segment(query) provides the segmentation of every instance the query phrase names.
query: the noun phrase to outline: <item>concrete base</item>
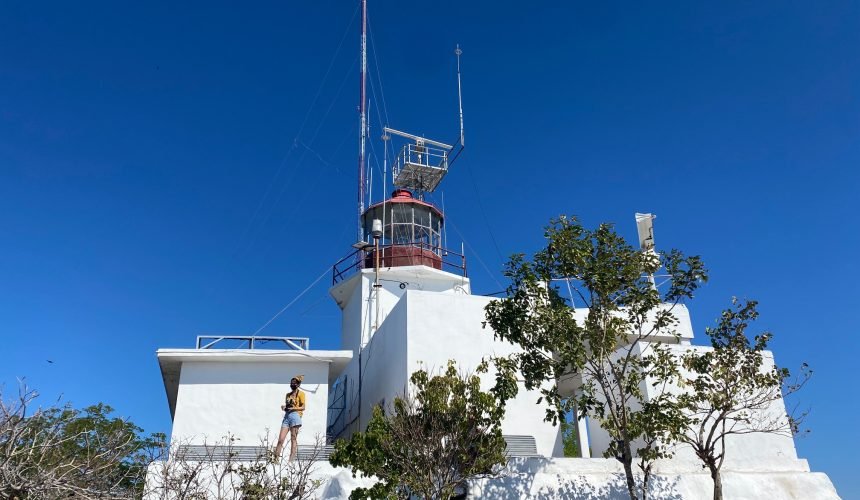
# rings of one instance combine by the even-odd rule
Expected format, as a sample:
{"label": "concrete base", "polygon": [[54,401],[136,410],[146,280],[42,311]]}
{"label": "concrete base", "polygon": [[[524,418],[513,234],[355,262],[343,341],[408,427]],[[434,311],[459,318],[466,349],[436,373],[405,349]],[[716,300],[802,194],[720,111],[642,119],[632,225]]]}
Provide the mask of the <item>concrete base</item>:
{"label": "concrete base", "polygon": [[[507,471],[500,478],[473,482],[469,492],[469,498],[510,499],[534,498],[539,499],[600,499],[623,500],[628,498],[623,470],[619,462],[609,459],[528,458],[511,460]],[[774,465],[774,471],[743,472],[728,470],[723,471],[724,498],[736,500],[749,499],[839,499],[838,494],[826,474],[809,472],[805,460],[797,460]],[[660,464],[659,473],[653,477],[648,498],[678,500],[683,499],[700,500],[712,497],[713,486],[709,473],[700,470],[696,472],[682,465],[682,470],[672,471],[671,463]],[[372,485],[372,481],[365,478],[353,478],[349,471],[321,467],[317,473],[328,477],[317,493],[321,499],[346,499],[355,487]]]}
{"label": "concrete base", "polygon": [[[506,470],[499,478],[475,481],[470,485],[469,498],[493,499],[543,499],[628,500],[623,470],[619,462],[611,459],[537,458],[518,458],[510,461]],[[731,500],[840,499],[827,474],[809,472],[804,459],[772,464],[773,470],[746,471],[728,470],[723,471],[724,497]],[[654,475],[648,497],[653,499],[676,500],[686,499],[697,500],[711,498],[713,485],[709,474],[682,464],[674,469],[668,461],[658,467],[659,472]],[[350,470],[332,467],[328,462],[320,461],[313,465],[312,479],[320,481],[320,485],[315,494],[318,499],[334,500],[347,499],[356,487],[371,487],[375,481],[361,476],[354,478]],[[180,498],[174,493],[166,495],[153,489],[163,462],[156,462],[150,466],[147,484],[149,493],[143,497],[147,500]],[[217,494],[212,471],[207,468],[200,480],[209,490],[208,498],[233,498]]]}

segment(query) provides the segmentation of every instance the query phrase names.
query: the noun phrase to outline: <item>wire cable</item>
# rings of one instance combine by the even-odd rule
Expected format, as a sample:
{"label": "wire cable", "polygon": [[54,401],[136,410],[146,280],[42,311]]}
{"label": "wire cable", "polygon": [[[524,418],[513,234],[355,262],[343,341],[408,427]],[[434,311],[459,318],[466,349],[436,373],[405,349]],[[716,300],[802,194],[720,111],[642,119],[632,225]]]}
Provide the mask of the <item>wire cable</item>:
{"label": "wire cable", "polygon": [[445,222],[450,225],[460,237],[463,242],[469,249],[474,255],[479,262],[483,267],[487,273],[500,288],[505,288],[494,275],[475,249],[471,246],[457,227],[454,223],[449,220]]}
{"label": "wire cable", "polygon": [[314,281],[279,311],[270,319],[252,334],[254,337],[267,327],[284,312],[297,301],[309,291],[327,274],[331,271],[332,267],[328,266]]}
{"label": "wire cable", "polygon": [[[372,77],[370,80],[370,89],[372,100],[377,116],[378,121],[385,127],[389,124],[389,119],[383,90],[378,58],[375,49],[375,43],[369,26],[368,29],[370,36],[372,53],[376,70],[376,82]],[[383,188],[381,194],[383,204],[387,197],[385,190],[385,184],[387,180],[385,178],[386,172],[382,171],[379,166],[379,157],[375,150],[373,141],[370,141],[371,156],[374,160],[373,164],[383,183]],[[387,155],[389,146],[388,141],[383,141],[384,155],[387,159]],[[380,98],[377,98],[376,83],[378,81],[379,92]],[[384,111],[381,113],[379,105],[381,99]],[[372,197],[369,197],[369,204],[372,204]],[[383,113],[385,117],[383,121]]]}
{"label": "wire cable", "polygon": [[472,182],[473,188],[475,192],[475,196],[485,225],[487,229],[501,263],[504,264],[505,260],[501,252],[491,226],[487,217],[479,191],[477,183],[473,174],[472,169],[467,161],[466,169],[469,173],[469,176]]}
{"label": "wire cable", "polygon": [[[335,103],[339,97],[346,82],[357,62],[356,58],[340,85],[334,98],[327,109],[316,129],[308,145],[304,149],[302,154],[297,161],[293,170],[294,175],[299,169],[307,155],[308,150],[313,146],[316,139]],[[292,182],[286,182],[279,192],[277,197],[271,206],[265,218],[260,226],[264,227],[268,222],[274,212],[274,209],[278,204],[289,186],[293,184]],[[252,240],[249,246],[254,241]]]}
{"label": "wire cable", "polygon": [[355,20],[360,7],[357,6],[349,23],[345,29],[337,48],[330,61],[328,67],[312,101],[307,110],[291,147],[282,159],[273,177],[269,182],[263,195],[249,220],[248,224],[242,234],[240,241],[245,239],[248,233],[253,226],[258,214],[263,207],[271,192],[272,188],[280,175],[290,156],[295,150],[300,141],[301,135],[327,81],[335,62]]}
{"label": "wire cable", "polygon": [[379,83],[380,93],[382,100],[383,107],[385,119],[385,124],[388,125],[389,123],[389,117],[386,103],[384,95],[384,89],[382,83],[381,76],[381,72],[379,68],[379,60],[376,53],[375,46],[375,41],[373,35],[372,29],[368,20],[368,31],[370,35],[371,45],[371,50],[373,55],[374,63],[376,70],[377,79]]}
{"label": "wire cable", "polygon": [[357,5],[352,17],[343,34],[336,50],[329,63],[328,67],[321,83],[304,118],[296,137],[296,141],[300,138],[309,117],[317,101],[320,96],[325,83],[334,65],[335,61],[352,26],[360,9],[360,5]]}

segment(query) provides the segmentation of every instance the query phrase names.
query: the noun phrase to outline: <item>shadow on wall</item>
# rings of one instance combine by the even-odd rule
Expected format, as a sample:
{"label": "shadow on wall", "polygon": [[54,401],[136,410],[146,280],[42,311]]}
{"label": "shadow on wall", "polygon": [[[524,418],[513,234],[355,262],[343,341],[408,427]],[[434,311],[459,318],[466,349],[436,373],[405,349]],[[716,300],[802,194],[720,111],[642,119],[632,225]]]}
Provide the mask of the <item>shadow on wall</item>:
{"label": "shadow on wall", "polygon": [[[542,500],[571,499],[586,500],[629,500],[624,473],[599,472],[586,474],[555,472],[540,472],[550,461],[537,459],[541,462],[535,467],[529,467],[530,471],[525,473],[514,470],[507,470],[501,478],[485,480],[473,485],[470,491],[469,498],[504,499],[517,499],[528,498]],[[678,479],[656,476],[651,479],[648,498],[665,500],[679,500],[683,498],[677,491]]]}
{"label": "shadow on wall", "polygon": [[301,366],[297,364],[255,363],[230,364],[222,362],[218,363],[197,363],[183,368],[182,378],[180,380],[182,385],[260,385],[271,384],[289,388],[290,378],[301,373],[305,376],[301,386],[302,391],[315,393],[321,385],[328,385],[328,370],[324,371],[318,367]]}

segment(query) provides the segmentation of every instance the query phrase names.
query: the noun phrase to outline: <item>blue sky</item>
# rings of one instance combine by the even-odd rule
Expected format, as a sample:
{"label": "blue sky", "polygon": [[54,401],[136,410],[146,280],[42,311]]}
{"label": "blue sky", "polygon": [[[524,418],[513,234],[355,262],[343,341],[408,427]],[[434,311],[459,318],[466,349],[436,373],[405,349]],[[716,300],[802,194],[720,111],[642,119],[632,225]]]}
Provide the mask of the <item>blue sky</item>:
{"label": "blue sky", "polygon": [[[457,134],[454,44],[462,44],[467,149],[443,183],[450,247],[464,242],[476,293],[498,292],[505,256],[540,248],[543,226],[552,215],[577,214],[588,226],[609,220],[635,239],[634,212],[654,212],[657,246],[702,255],[713,277],[690,306],[699,336],[734,296],[761,301],[759,328],[773,330],[776,361],[791,368],[808,361],[816,375],[796,401],[811,408],[810,435],[796,444],[814,470],[828,472],[844,497],[860,496],[852,477],[858,444],[857,400],[849,390],[855,380],[858,283],[858,189],[860,185],[860,5],[856,2],[503,3],[443,1],[417,5],[371,0],[371,165],[379,165],[381,122],[450,142]],[[253,333],[349,250],[354,238],[358,29],[355,1],[222,3],[7,2],[0,6],[0,308],[4,361],[0,374],[8,393],[22,375],[49,400],[61,394],[78,406],[105,400],[149,431],[169,430],[170,418],[154,352],[158,347],[191,347],[198,333]],[[327,276],[263,331],[268,334],[309,336],[313,348],[338,348],[340,311],[327,296]]]}

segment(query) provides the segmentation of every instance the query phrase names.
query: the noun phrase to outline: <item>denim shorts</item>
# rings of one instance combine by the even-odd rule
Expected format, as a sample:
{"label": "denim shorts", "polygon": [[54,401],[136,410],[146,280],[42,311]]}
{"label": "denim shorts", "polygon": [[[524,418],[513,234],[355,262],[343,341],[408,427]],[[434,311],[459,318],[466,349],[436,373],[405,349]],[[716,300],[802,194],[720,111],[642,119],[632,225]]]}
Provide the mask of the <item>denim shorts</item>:
{"label": "denim shorts", "polygon": [[301,417],[298,412],[294,411],[290,411],[285,414],[282,424],[282,427],[287,427],[289,428],[302,426],[302,422]]}

